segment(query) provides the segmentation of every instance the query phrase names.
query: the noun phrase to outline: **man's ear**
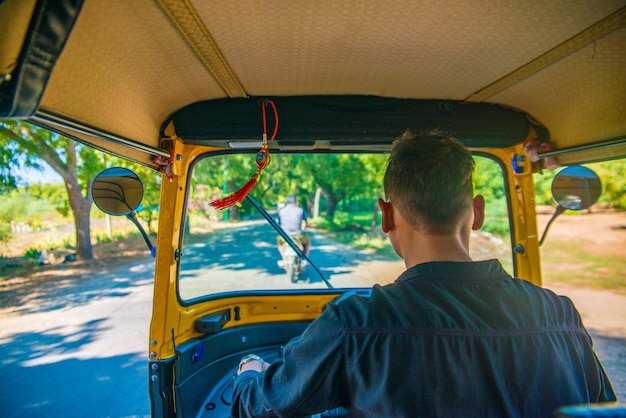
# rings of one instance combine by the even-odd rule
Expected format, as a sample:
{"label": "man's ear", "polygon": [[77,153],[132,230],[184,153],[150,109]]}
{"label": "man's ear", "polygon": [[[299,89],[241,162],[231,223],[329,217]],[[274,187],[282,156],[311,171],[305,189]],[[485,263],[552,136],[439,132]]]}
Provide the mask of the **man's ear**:
{"label": "man's ear", "polygon": [[388,233],[392,229],[394,225],[393,218],[393,208],[391,204],[387,202],[380,198],[378,198],[378,203],[381,210],[382,216],[382,221],[381,225],[383,233]]}
{"label": "man's ear", "polygon": [[473,200],[473,211],[474,217],[472,225],[472,230],[479,230],[482,226],[484,222],[485,212],[485,201],[482,195],[476,195]]}

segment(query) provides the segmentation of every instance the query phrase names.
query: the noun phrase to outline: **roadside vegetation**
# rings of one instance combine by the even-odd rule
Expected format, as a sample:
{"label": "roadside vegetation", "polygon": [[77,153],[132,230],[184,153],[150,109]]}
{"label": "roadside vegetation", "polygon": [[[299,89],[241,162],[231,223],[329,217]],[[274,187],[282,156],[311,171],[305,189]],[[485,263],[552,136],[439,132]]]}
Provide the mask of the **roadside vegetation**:
{"label": "roadside vegetation", "polygon": [[[90,254],[84,261],[106,257],[119,252],[116,248],[140,235],[124,217],[116,219],[124,226],[109,227],[111,220],[93,205],[88,186],[98,172],[107,167],[118,166],[132,168],[144,182],[145,191],[141,209],[137,212],[141,222],[152,235],[156,234],[160,193],[160,175],[150,169],[100,152],[43,130],[15,121],[0,121],[0,141],[3,164],[0,171],[0,276],[16,270],[74,261],[73,257]],[[276,211],[288,195],[296,194],[301,205],[309,212],[311,224],[341,242],[362,250],[384,255],[394,255],[393,250],[380,230],[380,215],[376,200],[383,196],[382,177],[387,158],[385,154],[334,154],[305,156],[293,154],[275,155],[252,194],[267,210]],[[244,202],[224,211],[215,211],[208,202],[232,193],[248,181],[255,170],[253,154],[217,156],[195,165],[186,226],[204,234],[220,226],[258,216],[252,206]],[[488,217],[482,230],[506,242],[509,231],[505,191],[499,165],[488,158],[476,157],[475,191],[485,196],[488,203]],[[626,159],[586,165],[599,174],[603,182],[603,193],[598,204],[590,209],[626,210]],[[593,265],[577,276],[580,281],[586,276],[601,276],[605,287],[624,287],[624,258],[585,254],[578,245],[563,243],[564,254]],[[12,167],[20,163],[36,169],[48,164],[67,180],[61,184],[28,184],[13,174]],[[537,205],[554,207],[549,186],[555,173],[546,170],[534,175]],[[78,216],[87,222],[77,222],[76,206],[69,203],[74,199],[67,192],[77,188],[84,202]],[[135,249],[142,251],[146,245],[139,243]],[[568,273],[562,273],[560,280],[567,280]],[[87,233],[87,242],[80,236]]]}
{"label": "roadside vegetation", "polygon": [[[565,283],[580,287],[586,287],[617,291],[626,294],[626,258],[620,255],[591,253],[580,242],[560,241],[558,246],[552,246],[543,264],[545,280],[561,283]],[[572,258],[576,260],[572,263]]]}
{"label": "roadside vegetation", "polygon": [[38,170],[47,165],[63,179],[65,199],[56,199],[45,190],[25,192],[31,200],[50,198],[60,205],[54,208],[74,225],[74,255],[77,259],[85,261],[93,260],[91,225],[91,212],[93,200],[89,187],[96,175],[105,168],[113,166],[130,167],[143,177],[146,191],[144,205],[151,208],[158,205],[160,184],[160,176],[146,167],[106,154],[45,129],[22,121],[0,119],[0,190],[4,201],[0,219],[0,242],[8,241],[11,233],[24,228],[38,229],[42,227],[36,218],[30,218],[30,205],[27,212],[16,210],[13,204],[13,196],[15,192],[19,193],[25,181],[17,175],[15,169],[21,166]]}

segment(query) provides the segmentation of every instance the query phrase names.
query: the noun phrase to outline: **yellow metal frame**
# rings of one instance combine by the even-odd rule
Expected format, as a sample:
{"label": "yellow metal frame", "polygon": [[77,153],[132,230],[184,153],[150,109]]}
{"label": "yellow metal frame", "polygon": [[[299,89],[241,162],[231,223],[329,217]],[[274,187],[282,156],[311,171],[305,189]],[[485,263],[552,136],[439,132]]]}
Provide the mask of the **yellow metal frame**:
{"label": "yellow metal frame", "polygon": [[[538,233],[534,182],[532,174],[536,169],[536,165],[532,164],[523,150],[522,144],[504,149],[492,149],[485,152],[502,161],[506,169],[507,185],[510,198],[509,212],[511,217],[513,257],[516,270],[516,276],[538,285],[542,284]],[[514,156],[518,156],[517,163],[522,172],[516,174],[511,163]]]}
{"label": "yellow metal frame", "polygon": [[[202,302],[184,307],[177,297],[177,263],[175,255],[179,245],[186,196],[187,178],[192,163],[199,156],[208,152],[219,152],[225,150],[203,146],[185,145],[173,135],[175,159],[172,169],[173,177],[170,181],[164,176],[161,192],[159,231],[157,242],[152,320],[150,328],[149,356],[151,360],[169,359],[174,356],[176,346],[193,338],[203,336],[194,329],[195,320],[203,316],[239,307],[240,320],[227,322],[224,328],[256,323],[313,320],[320,315],[324,306],[338,296],[339,292],[332,292],[301,295],[237,296]],[[507,186],[509,190],[514,262],[517,276],[540,285],[541,276],[535,204],[535,193],[532,175],[533,165],[526,158],[521,145],[510,148],[502,149],[479,150],[503,162],[506,170]],[[522,169],[522,173],[515,173],[510,162],[514,155],[523,156],[518,161]]]}

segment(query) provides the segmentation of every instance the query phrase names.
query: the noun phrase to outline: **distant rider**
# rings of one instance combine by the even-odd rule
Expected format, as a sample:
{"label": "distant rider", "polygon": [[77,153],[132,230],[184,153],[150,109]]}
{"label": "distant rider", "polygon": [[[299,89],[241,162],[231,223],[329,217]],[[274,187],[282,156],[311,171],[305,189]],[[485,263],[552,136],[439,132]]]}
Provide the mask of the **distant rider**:
{"label": "distant rider", "polygon": [[[308,234],[303,231],[303,227],[308,226],[307,218],[307,214],[302,208],[298,206],[297,197],[294,195],[289,195],[286,199],[286,206],[279,211],[279,223],[286,234],[293,238],[296,242],[301,244],[303,248],[303,253],[308,257],[310,249],[310,238]],[[278,249],[282,257],[285,246],[285,242],[283,238],[279,236],[277,240],[278,242]]]}

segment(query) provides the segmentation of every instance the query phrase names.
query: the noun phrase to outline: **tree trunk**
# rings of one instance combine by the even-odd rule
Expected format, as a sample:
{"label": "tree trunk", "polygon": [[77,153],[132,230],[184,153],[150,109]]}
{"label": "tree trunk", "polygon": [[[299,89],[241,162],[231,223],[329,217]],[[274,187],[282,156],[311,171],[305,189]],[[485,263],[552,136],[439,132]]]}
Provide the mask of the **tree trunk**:
{"label": "tree trunk", "polygon": [[312,213],[313,215],[313,219],[317,219],[319,217],[319,213],[320,209],[319,209],[322,190],[319,186],[315,192],[315,194]]}
{"label": "tree trunk", "polygon": [[337,199],[333,194],[327,193],[327,206],[326,219],[330,221],[334,220],[334,213],[335,215],[336,208],[338,201]]}
{"label": "tree trunk", "polygon": [[73,213],[76,235],[76,258],[83,261],[88,261],[93,260],[93,252],[90,237],[90,211],[93,201],[90,187],[88,185],[85,198],[82,194],[78,179],[77,166],[77,156],[76,143],[72,140],[68,140],[65,150],[65,156],[66,160],[64,164],[57,153],[42,140],[39,144],[39,157],[45,161],[63,178],[68,194],[69,203]]}
{"label": "tree trunk", "polygon": [[87,198],[83,197],[78,183],[75,178],[65,178],[65,183],[68,194],[70,207],[72,208],[76,233],[76,253],[77,259],[85,261],[93,260],[93,253],[90,238],[90,211],[92,203],[92,198],[90,190],[87,193]]}
{"label": "tree trunk", "polygon": [[12,130],[0,125],[0,133],[4,134],[8,139],[16,141],[24,148],[23,153],[28,156],[34,156],[43,160],[63,178],[68,194],[69,203],[73,213],[76,232],[76,257],[81,260],[88,261],[93,259],[93,253],[90,238],[90,211],[93,201],[90,188],[87,188],[86,197],[82,195],[78,179],[77,154],[76,143],[72,140],[58,135],[49,131],[20,124],[12,124]]}

